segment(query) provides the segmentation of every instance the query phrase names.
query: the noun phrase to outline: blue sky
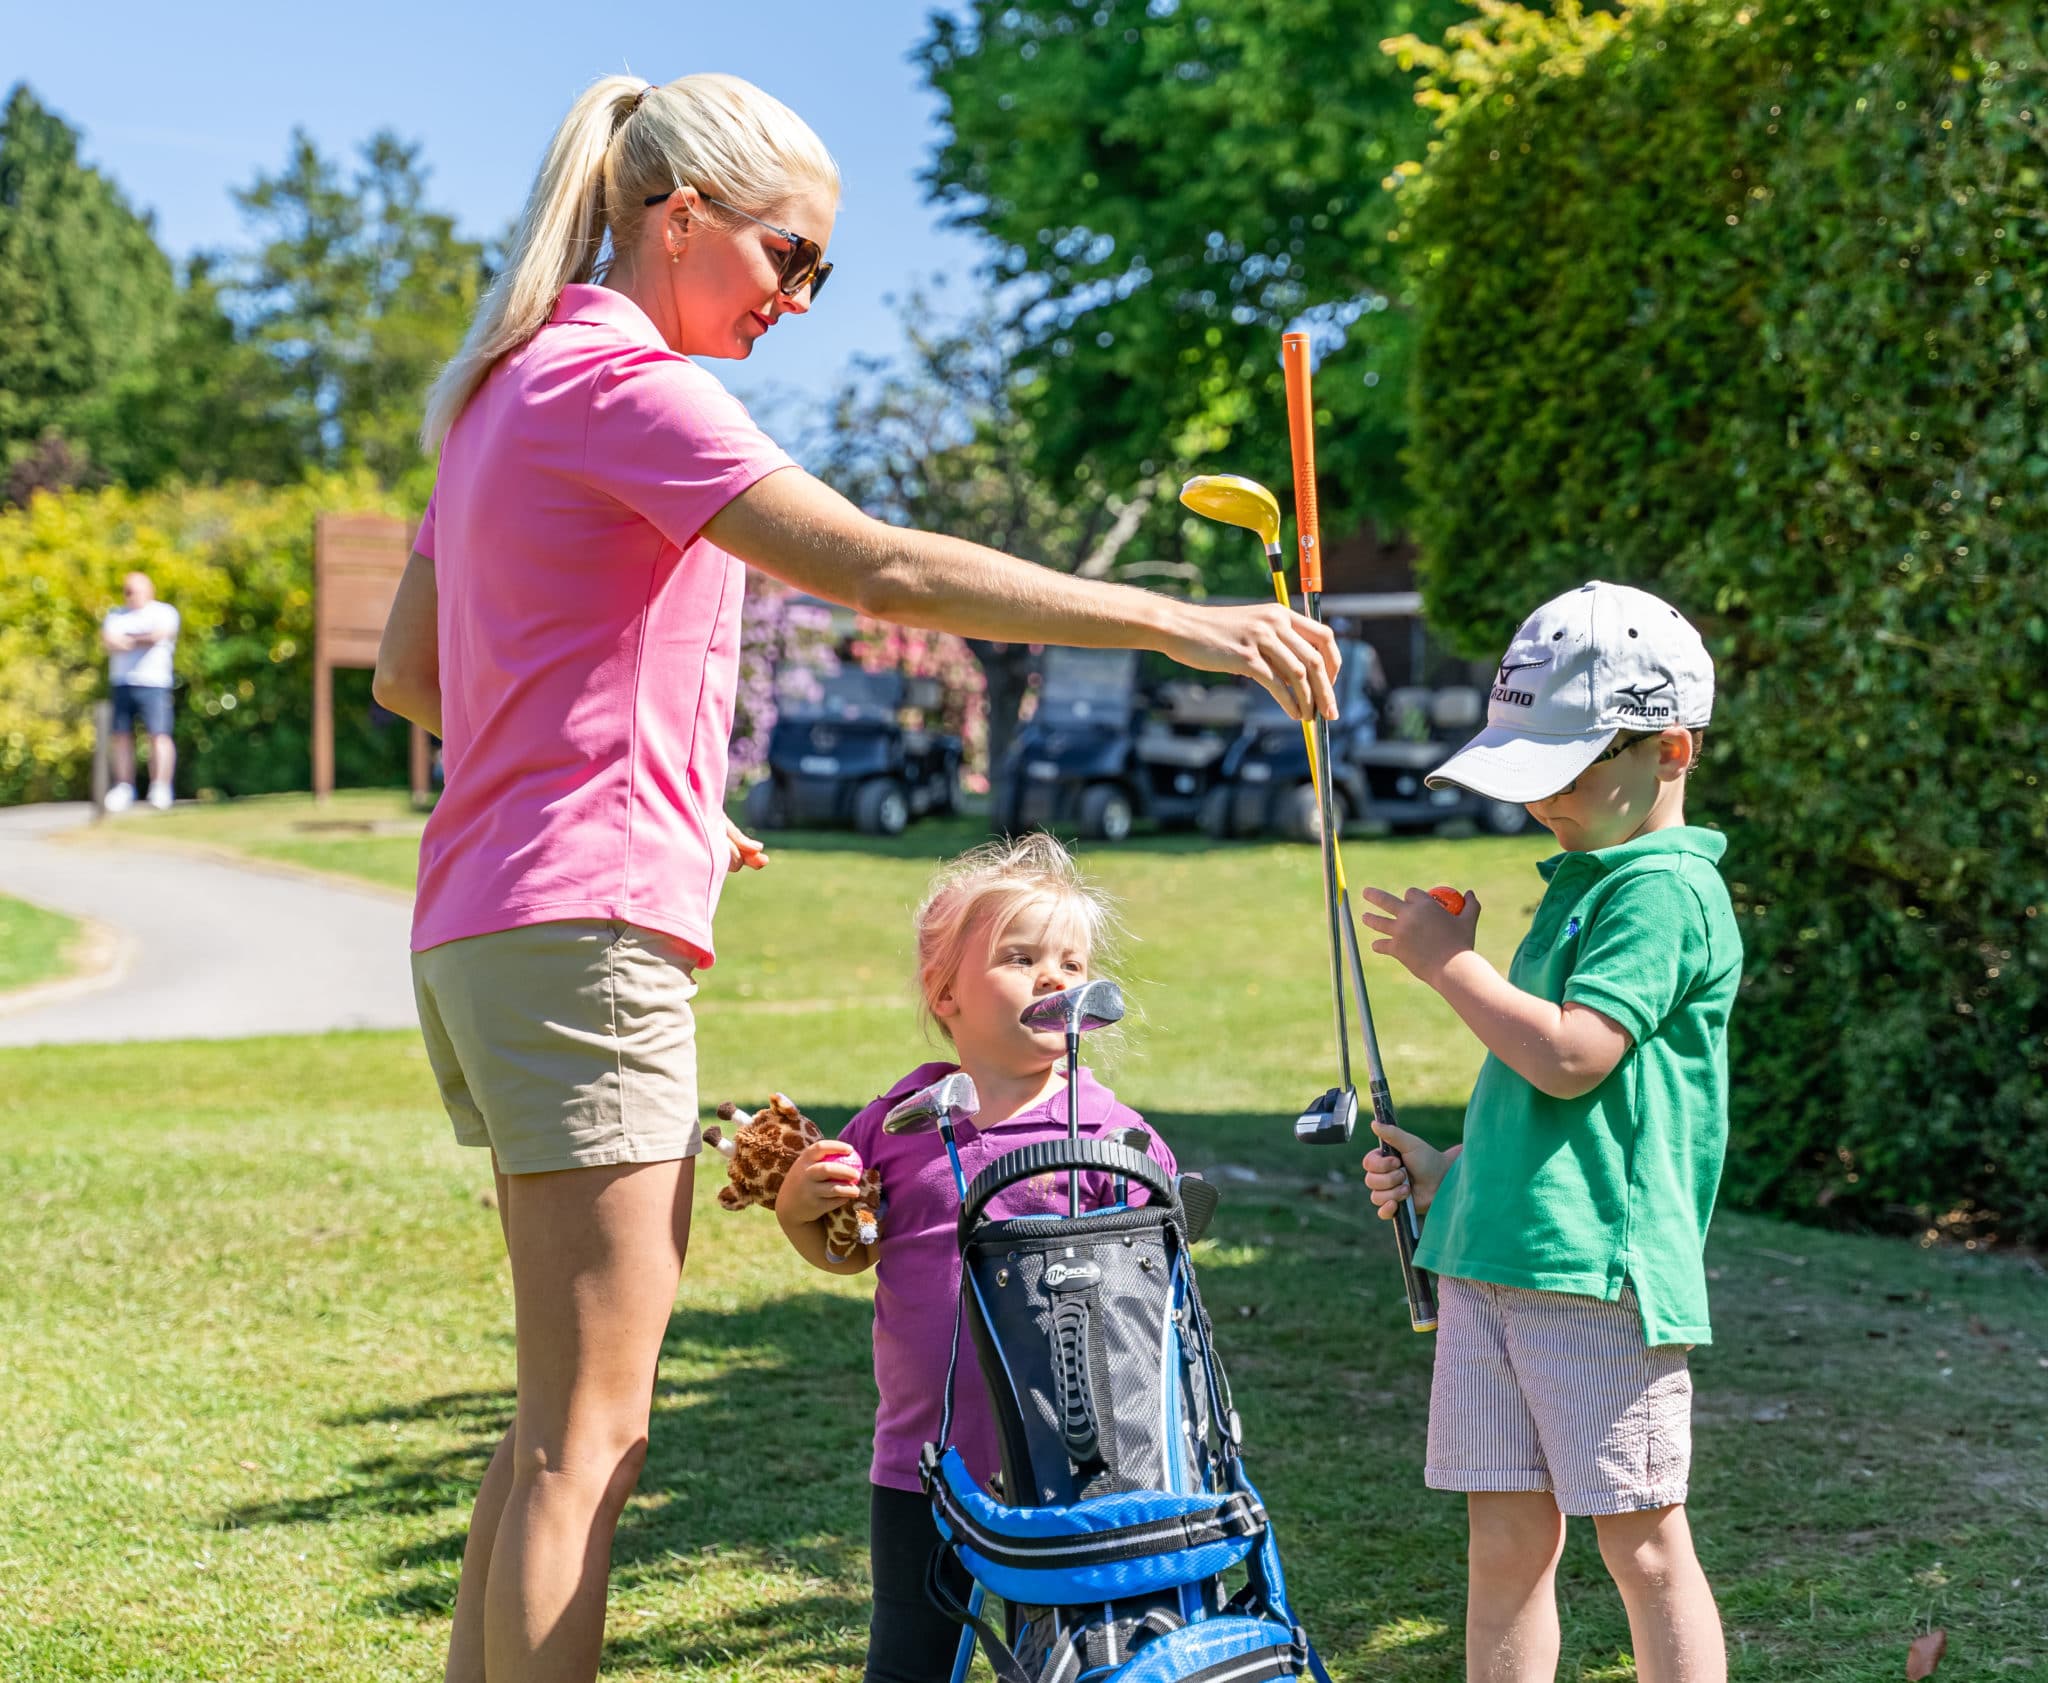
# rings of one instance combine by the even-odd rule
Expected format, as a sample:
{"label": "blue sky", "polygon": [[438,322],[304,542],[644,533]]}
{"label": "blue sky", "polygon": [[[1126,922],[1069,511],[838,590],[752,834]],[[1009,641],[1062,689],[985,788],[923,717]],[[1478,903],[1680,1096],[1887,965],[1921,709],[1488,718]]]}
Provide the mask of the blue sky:
{"label": "blue sky", "polygon": [[944,296],[963,303],[982,248],[967,236],[942,232],[915,179],[934,146],[936,105],[907,56],[922,35],[932,0],[790,0],[768,5],[539,4],[532,0],[447,4],[354,0],[340,6],[105,0],[94,6],[8,5],[0,39],[0,90],[25,78],[43,101],[84,131],[86,157],[120,182],[135,207],[155,213],[159,239],[174,254],[238,243],[243,232],[229,189],[282,165],[293,126],[304,126],[327,155],[346,155],[380,127],[423,143],[432,199],[473,236],[495,234],[519,209],[544,144],[579,88],[596,75],[627,69],[662,82],[694,70],[726,70],[757,82],[803,114],[839,159],[845,182],[830,291],[814,314],[781,330],[747,365],[723,364],[719,372],[744,399],[763,407],[827,389],[849,355],[893,350],[901,335],[885,298],[934,273],[950,277]]}

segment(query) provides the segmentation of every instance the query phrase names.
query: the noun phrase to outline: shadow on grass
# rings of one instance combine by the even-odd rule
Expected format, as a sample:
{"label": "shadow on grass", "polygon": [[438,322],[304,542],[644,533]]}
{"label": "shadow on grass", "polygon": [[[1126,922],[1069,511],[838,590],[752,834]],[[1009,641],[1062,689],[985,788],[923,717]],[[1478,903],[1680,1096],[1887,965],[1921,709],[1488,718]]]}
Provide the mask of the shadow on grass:
{"label": "shadow on grass", "polygon": [[[1458,1667],[1462,1511],[1421,1497],[1420,1460],[1429,1378],[1430,1343],[1407,1334],[1391,1236],[1328,1171],[1356,1163],[1355,1152],[1297,1147],[1272,1117],[1212,1112],[1152,1117],[1190,1166],[1235,1164],[1259,1177],[1230,1179],[1202,1268],[1204,1291],[1248,1433],[1247,1460],[1276,1519],[1298,1609],[1334,1667],[1356,1671],[1372,1660],[1402,1679],[1452,1679]],[[808,1292],[732,1309],[693,1306],[688,1277],[666,1332],[644,1473],[615,1539],[609,1665],[795,1671],[820,1664],[858,1666],[865,1650],[867,1470],[872,1441],[871,1308],[863,1299]],[[327,1419],[331,1429],[436,1426],[434,1447],[397,1448],[354,1462],[338,1489],[233,1511],[233,1526],[309,1525],[376,1516],[443,1515],[447,1522],[384,1553],[385,1588],[357,1606],[369,1618],[447,1618],[475,1486],[514,1409],[511,1391],[480,1389],[414,1399]],[[1418,1110],[1414,1125],[1440,1134],[1456,1114]]]}

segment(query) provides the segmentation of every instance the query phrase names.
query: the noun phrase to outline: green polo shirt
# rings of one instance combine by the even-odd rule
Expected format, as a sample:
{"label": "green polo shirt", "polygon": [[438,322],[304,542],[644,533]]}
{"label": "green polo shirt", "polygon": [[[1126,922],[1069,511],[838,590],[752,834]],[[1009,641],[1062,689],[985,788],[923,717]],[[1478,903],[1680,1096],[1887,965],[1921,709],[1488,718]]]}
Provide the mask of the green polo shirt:
{"label": "green polo shirt", "polygon": [[1741,936],[1717,866],[1727,841],[1719,832],[1679,825],[1600,851],[1554,855],[1537,866],[1549,885],[1509,972],[1514,986],[1551,1002],[1584,1004],[1615,1020],[1632,1038],[1632,1047],[1598,1088],[1574,1100],[1546,1096],[1496,1056],[1485,1060],[1467,1108],[1463,1151],[1448,1172],[1427,1220],[1417,1261],[1439,1275],[1616,1300],[1626,1282],[1637,1294],[1647,1344],[1705,1344],[1711,1337],[1702,1253],[1727,1143],[1727,1027],[1741,972]]}

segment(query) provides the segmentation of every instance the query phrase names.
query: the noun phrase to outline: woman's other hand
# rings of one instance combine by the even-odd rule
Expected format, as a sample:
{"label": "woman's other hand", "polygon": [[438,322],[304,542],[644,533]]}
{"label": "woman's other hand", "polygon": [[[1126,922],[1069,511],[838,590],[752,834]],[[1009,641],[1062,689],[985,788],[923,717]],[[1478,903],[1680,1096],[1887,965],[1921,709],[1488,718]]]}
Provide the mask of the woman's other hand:
{"label": "woman's other hand", "polygon": [[745,833],[727,816],[724,820],[729,849],[728,872],[738,872],[743,866],[755,870],[763,869],[769,861],[763,844]]}

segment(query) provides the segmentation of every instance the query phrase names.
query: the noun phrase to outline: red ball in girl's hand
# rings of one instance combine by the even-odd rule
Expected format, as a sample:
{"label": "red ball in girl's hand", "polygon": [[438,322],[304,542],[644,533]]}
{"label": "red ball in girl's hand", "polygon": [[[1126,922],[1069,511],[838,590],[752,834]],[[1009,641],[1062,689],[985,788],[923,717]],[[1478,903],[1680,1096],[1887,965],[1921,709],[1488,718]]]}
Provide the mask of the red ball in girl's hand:
{"label": "red ball in girl's hand", "polygon": [[1457,890],[1442,885],[1429,890],[1429,895],[1454,916],[1462,915],[1465,903],[1465,896]]}

